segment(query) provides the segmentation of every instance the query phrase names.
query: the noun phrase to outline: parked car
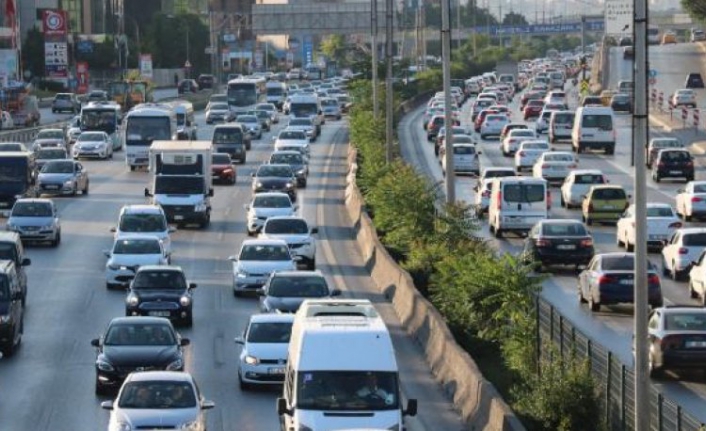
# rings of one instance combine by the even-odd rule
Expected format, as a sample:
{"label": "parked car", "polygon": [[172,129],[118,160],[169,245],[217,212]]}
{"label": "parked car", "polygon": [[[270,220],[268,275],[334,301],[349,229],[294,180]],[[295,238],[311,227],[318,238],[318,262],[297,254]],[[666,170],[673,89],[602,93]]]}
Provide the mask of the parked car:
{"label": "parked car", "polygon": [[[671,205],[662,203],[647,203],[647,244],[648,248],[656,249],[661,249],[665,241],[670,238],[675,231],[683,226]],[[635,204],[631,205],[617,222],[617,242],[618,246],[625,246],[626,250],[632,253],[636,241],[635,236],[635,229],[636,213]]]}
{"label": "parked car", "polygon": [[530,230],[524,244],[522,256],[525,261],[538,263],[540,270],[554,264],[573,265],[577,269],[588,264],[594,256],[594,244],[592,236],[584,224],[577,220],[557,219],[547,219],[539,222]]}
{"label": "parked car", "polygon": [[684,280],[689,273],[692,265],[700,255],[706,246],[706,228],[692,227],[679,229],[666,241],[662,251],[662,267],[663,275],[670,276],[676,281]]}
{"label": "parked car", "polygon": [[706,308],[676,305],[657,308],[650,312],[648,323],[648,368],[650,377],[661,377],[667,369],[679,370],[695,369],[702,370],[706,367]]}

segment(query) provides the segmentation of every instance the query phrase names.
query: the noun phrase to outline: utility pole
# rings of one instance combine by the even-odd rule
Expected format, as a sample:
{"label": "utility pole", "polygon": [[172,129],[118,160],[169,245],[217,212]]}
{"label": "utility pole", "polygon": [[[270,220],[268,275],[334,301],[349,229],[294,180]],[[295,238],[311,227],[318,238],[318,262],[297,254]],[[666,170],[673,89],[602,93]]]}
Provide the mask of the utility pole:
{"label": "utility pole", "polygon": [[648,25],[648,0],[634,0],[634,13],[633,36],[635,52],[633,74],[634,90],[633,143],[634,171],[635,237],[634,315],[635,357],[635,409],[635,430],[650,430],[650,386],[648,370],[648,285],[647,274],[648,270],[647,235],[646,181],[645,150],[646,144],[649,140],[647,71],[648,67],[647,31]]}
{"label": "utility pole", "polygon": [[388,164],[392,162],[393,156],[393,143],[394,139],[393,134],[393,101],[394,97],[393,90],[392,72],[393,52],[393,27],[394,7],[393,0],[386,0],[386,89],[386,160]]}
{"label": "utility pole", "polygon": [[443,83],[444,99],[444,110],[445,116],[444,123],[445,133],[444,138],[446,170],[445,182],[446,196],[446,203],[451,204],[455,203],[455,180],[453,158],[453,124],[452,99],[450,86],[451,74],[450,72],[451,68],[450,12],[450,0],[442,0],[442,28],[441,32],[442,38]]}
{"label": "utility pole", "polygon": [[[581,19],[581,55],[585,57],[585,42],[586,22],[586,16],[582,14]],[[585,78],[585,72],[584,70],[584,74],[583,78]]]}
{"label": "utility pole", "polygon": [[378,16],[377,4],[377,0],[371,0],[372,4],[372,26],[371,30],[372,60],[372,93],[374,114],[374,118],[379,118],[379,100],[378,91],[379,87],[378,76],[378,67],[379,63],[378,56],[378,43],[377,39],[378,27],[377,14]]}
{"label": "utility pole", "polygon": [[461,0],[456,0],[457,9],[456,10],[456,19],[457,39],[456,48],[460,50],[462,42],[461,33]]}
{"label": "utility pole", "polygon": [[[499,13],[498,18],[498,29],[499,31],[501,29],[503,25],[502,5],[499,1],[498,6]],[[498,41],[499,47],[503,47],[502,38],[502,32],[498,31]]]}
{"label": "utility pole", "polygon": [[477,55],[477,0],[472,0],[472,7],[470,12],[472,15],[472,24],[473,28],[472,41],[473,56],[476,57]]}

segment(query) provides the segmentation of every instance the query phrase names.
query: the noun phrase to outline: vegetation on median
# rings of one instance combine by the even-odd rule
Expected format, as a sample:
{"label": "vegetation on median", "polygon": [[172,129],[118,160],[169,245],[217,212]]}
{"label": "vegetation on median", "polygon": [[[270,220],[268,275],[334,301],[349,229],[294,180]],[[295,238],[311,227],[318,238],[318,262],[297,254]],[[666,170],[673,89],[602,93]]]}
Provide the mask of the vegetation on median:
{"label": "vegetation on median", "polygon": [[542,278],[535,275],[529,266],[508,254],[498,256],[489,244],[477,236],[478,224],[470,206],[460,204],[444,205],[439,185],[398,159],[387,165],[385,157],[385,118],[373,116],[369,81],[358,81],[351,90],[356,102],[351,113],[350,130],[351,144],[356,147],[358,160],[357,183],[364,197],[367,211],[371,216],[381,241],[404,269],[410,272],[418,290],[428,298],[443,315],[457,340],[477,362],[485,377],[495,385],[530,430],[600,430],[594,419],[600,417],[599,399],[587,365],[571,358],[554,355],[555,361],[539,360],[538,355],[535,297],[541,289]]}

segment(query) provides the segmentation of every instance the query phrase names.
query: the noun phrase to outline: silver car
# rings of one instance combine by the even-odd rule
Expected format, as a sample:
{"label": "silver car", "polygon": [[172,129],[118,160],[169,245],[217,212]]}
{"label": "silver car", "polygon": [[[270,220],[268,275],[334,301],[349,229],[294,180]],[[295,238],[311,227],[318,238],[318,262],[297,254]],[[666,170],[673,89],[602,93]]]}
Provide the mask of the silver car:
{"label": "silver car", "polygon": [[70,160],[52,160],[47,162],[39,172],[36,182],[36,192],[37,196],[46,194],[55,195],[76,195],[80,190],[83,196],[89,194],[89,181],[88,172],[78,161]]}
{"label": "silver car", "polygon": [[170,255],[165,248],[163,242],[157,237],[153,235],[135,235],[135,236],[119,238],[115,240],[111,249],[103,252],[108,259],[105,268],[106,287],[110,289],[117,287],[127,288],[130,282],[139,268],[146,265],[169,265],[171,260]]}
{"label": "silver car", "polygon": [[318,227],[310,227],[303,217],[291,216],[274,216],[268,218],[263,225],[259,238],[264,239],[280,239],[285,241],[294,255],[302,257],[300,262],[306,265],[307,269],[313,270],[316,266],[316,256],[317,242],[314,235],[318,233]]}
{"label": "silver car", "polygon": [[246,206],[247,214],[247,229],[248,235],[253,235],[259,232],[269,217],[276,216],[293,216],[299,207],[292,203],[288,194],[281,192],[262,192],[254,195],[251,203]]}
{"label": "silver car", "polygon": [[108,431],[116,431],[158,429],[172,429],[200,431],[206,431],[206,419],[204,411],[215,407],[215,403],[204,399],[193,377],[188,372],[166,371],[142,371],[129,374],[119,392],[116,400],[101,402],[101,408],[111,411]]}
{"label": "silver car", "polygon": [[230,111],[227,103],[221,102],[211,102],[206,112],[206,120],[207,124],[212,124],[215,122],[227,122],[232,119],[232,115]]}
{"label": "silver car", "polygon": [[258,139],[262,138],[262,128],[261,123],[257,116],[253,115],[239,115],[236,119],[237,122],[243,125],[243,126],[249,134],[251,138]]}
{"label": "silver car", "polygon": [[243,335],[235,338],[235,343],[242,346],[239,357],[238,370],[238,377],[240,389],[245,391],[255,384],[262,385],[282,384],[284,378],[284,374],[292,325],[294,320],[294,314],[280,314],[268,313],[252,315]]}
{"label": "silver car", "polygon": [[107,133],[100,131],[91,131],[89,132],[84,132],[79,135],[78,139],[73,147],[72,151],[74,159],[85,158],[94,158],[107,159],[113,157],[113,145],[111,140]]}
{"label": "silver car", "polygon": [[61,241],[61,226],[58,211],[54,203],[51,199],[30,198],[23,198],[16,201],[10,213],[6,226],[6,230],[17,232],[23,241],[50,242],[52,246],[57,247]]}
{"label": "silver car", "polygon": [[297,262],[290,251],[286,242],[282,240],[262,239],[251,239],[243,241],[238,255],[228,257],[233,263],[233,292],[235,297],[247,292],[256,293],[267,281],[271,273],[275,271],[296,271]]}

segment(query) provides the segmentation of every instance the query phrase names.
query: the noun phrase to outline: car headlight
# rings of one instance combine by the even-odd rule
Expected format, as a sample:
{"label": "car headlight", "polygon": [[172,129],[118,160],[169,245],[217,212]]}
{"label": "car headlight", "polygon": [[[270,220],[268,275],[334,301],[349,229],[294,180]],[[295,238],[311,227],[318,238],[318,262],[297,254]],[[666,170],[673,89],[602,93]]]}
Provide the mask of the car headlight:
{"label": "car headlight", "polygon": [[262,182],[258,181],[257,183],[256,181],[256,187],[258,188],[263,187],[263,186]]}
{"label": "car headlight", "polygon": [[70,187],[73,186],[73,180],[67,180],[64,182],[64,186]]}
{"label": "car headlight", "polygon": [[0,315],[0,323],[6,323],[10,322],[11,318],[11,315],[7,314],[9,315]]}
{"label": "car headlight", "polygon": [[121,267],[121,265],[114,264],[112,263],[108,263],[107,265],[108,269],[113,270],[119,270]]}
{"label": "car headlight", "polygon": [[17,230],[17,226],[12,223],[8,222],[6,225],[6,229],[10,231],[12,231]]}
{"label": "car headlight", "polygon": [[239,278],[245,278],[249,276],[248,272],[246,270],[242,269],[238,269],[236,272],[236,276]]}
{"label": "car headlight", "polygon": [[245,356],[245,361],[246,363],[251,365],[255,365],[259,364],[259,359],[256,357],[248,355]]}
{"label": "car headlight", "polygon": [[185,307],[191,304],[191,298],[187,296],[182,296],[179,301],[181,306]]}
{"label": "car headlight", "polygon": [[184,365],[183,360],[180,358],[176,360],[167,365],[166,370],[169,371],[177,371],[182,369]]}
{"label": "car headlight", "polygon": [[138,305],[140,301],[139,302],[139,297],[133,294],[132,294],[128,296],[126,300],[128,304],[128,305],[133,306],[133,307]]}
{"label": "car headlight", "polygon": [[231,168],[227,168],[223,170],[223,173],[232,173],[235,171]]}
{"label": "car headlight", "polygon": [[103,371],[110,372],[114,371],[114,367],[108,362],[102,359],[100,359],[96,361],[96,366],[97,366],[99,370]]}
{"label": "car headlight", "polygon": [[132,431],[132,428],[130,424],[126,422],[118,422],[116,425],[115,431]]}
{"label": "car headlight", "polygon": [[199,202],[201,203],[196,204],[194,208],[195,212],[205,212],[207,209],[207,205],[203,202]]}
{"label": "car headlight", "polygon": [[301,169],[296,172],[299,175],[304,175],[305,173],[305,169]]}
{"label": "car headlight", "polygon": [[288,189],[293,187],[295,185],[291,182],[289,182],[285,184],[285,187],[288,188]]}
{"label": "car headlight", "polygon": [[388,431],[399,431],[400,429],[400,425],[398,424],[396,424],[392,426],[387,428]]}
{"label": "car headlight", "polygon": [[54,226],[50,224],[51,225],[48,225],[42,226],[40,230],[53,230],[54,228]]}
{"label": "car headlight", "polygon": [[195,430],[199,429],[199,424],[198,420],[193,420],[195,421],[189,421],[185,422],[179,426],[179,430],[187,431],[191,430]]}

